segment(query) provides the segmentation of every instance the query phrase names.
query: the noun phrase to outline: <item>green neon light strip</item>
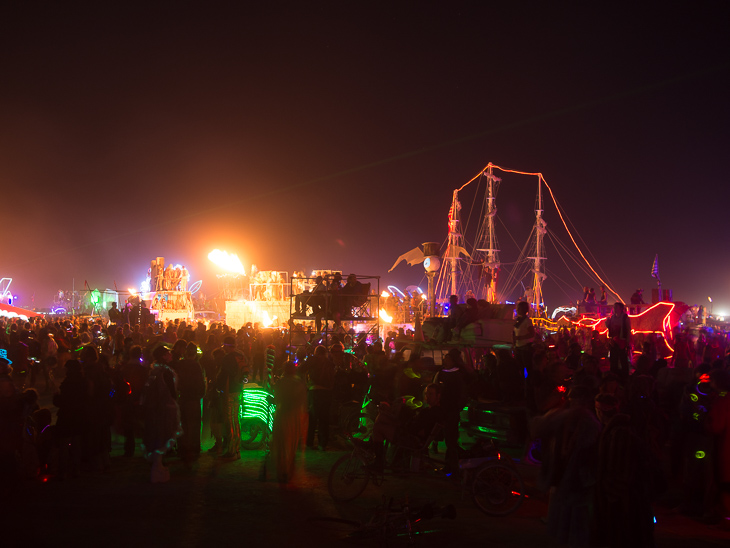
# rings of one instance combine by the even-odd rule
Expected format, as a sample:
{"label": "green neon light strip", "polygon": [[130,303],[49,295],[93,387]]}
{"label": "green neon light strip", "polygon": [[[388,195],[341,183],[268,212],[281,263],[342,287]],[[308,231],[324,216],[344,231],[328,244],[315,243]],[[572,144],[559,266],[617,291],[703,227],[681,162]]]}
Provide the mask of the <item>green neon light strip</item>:
{"label": "green neon light strip", "polygon": [[270,397],[269,393],[262,389],[245,389],[243,394],[240,418],[254,418],[260,420],[268,425],[269,431],[273,430],[273,424],[275,409],[275,405],[269,402]]}
{"label": "green neon light strip", "polygon": [[505,435],[504,431],[502,431],[481,426],[476,428],[477,431],[485,433],[496,439],[505,440],[507,439]]}
{"label": "green neon light strip", "polygon": [[497,430],[493,429],[480,426],[481,427],[477,427],[477,430],[481,432],[493,434],[501,433]]}

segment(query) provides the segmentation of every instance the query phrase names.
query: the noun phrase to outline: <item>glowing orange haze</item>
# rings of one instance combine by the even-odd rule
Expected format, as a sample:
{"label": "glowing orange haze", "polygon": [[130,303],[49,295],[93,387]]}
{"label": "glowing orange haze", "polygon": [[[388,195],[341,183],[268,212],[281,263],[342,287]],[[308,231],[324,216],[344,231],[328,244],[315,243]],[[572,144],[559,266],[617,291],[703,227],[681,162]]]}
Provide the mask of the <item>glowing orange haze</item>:
{"label": "glowing orange haze", "polygon": [[240,260],[236,254],[229,254],[225,251],[222,251],[218,249],[214,249],[208,254],[208,258],[214,263],[226,271],[245,275],[245,269]]}

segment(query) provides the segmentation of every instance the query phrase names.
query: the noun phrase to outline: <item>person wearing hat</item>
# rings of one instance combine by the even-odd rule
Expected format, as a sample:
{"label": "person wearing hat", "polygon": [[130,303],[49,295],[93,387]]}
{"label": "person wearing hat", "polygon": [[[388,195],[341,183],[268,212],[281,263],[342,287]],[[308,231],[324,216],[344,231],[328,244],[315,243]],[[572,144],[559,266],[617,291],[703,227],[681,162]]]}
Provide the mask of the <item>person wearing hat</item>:
{"label": "person wearing hat", "polygon": [[182,432],[180,420],[180,413],[177,400],[177,378],[174,371],[170,366],[172,355],[169,346],[164,343],[158,343],[155,347],[152,354],[154,362],[142,394],[141,401],[144,418],[144,425],[143,442],[146,456],[151,462],[151,479],[153,483],[170,481],[169,469],[163,465],[162,459],[165,454],[175,443]]}

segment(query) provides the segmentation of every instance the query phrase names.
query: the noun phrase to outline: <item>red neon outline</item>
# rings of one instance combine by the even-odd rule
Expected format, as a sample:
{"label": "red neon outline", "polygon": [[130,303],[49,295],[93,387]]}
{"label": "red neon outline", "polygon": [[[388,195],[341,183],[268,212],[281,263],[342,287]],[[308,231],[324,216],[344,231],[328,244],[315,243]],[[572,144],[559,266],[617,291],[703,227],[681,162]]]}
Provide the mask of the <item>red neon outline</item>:
{"label": "red neon outline", "polygon": [[[670,344],[666,333],[671,331],[671,321],[670,316],[677,304],[675,303],[660,301],[638,314],[628,314],[630,318],[637,318],[649,312],[658,306],[663,305],[670,305],[670,308],[661,322],[662,327],[662,331],[656,330],[638,330],[632,329],[630,334],[657,334],[661,335],[663,341],[669,350],[671,354],[667,356],[668,359],[672,358],[675,351]],[[590,328],[592,331],[603,320],[608,319],[607,318],[581,318],[579,321],[567,320],[569,323],[582,328]],[[545,324],[555,328],[559,328],[558,323],[550,320],[542,319]],[[603,335],[607,334],[608,329],[606,327],[603,331],[599,331],[599,334]]]}

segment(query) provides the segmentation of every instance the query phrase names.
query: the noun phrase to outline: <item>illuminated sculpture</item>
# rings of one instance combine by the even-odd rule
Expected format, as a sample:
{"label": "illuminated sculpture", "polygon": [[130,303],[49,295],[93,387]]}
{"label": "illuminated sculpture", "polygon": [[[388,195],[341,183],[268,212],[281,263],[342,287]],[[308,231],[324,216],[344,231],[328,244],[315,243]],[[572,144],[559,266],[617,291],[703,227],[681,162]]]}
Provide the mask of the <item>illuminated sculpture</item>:
{"label": "illuminated sculpture", "polygon": [[403,260],[407,261],[410,267],[422,261],[428,280],[429,316],[435,316],[435,296],[434,277],[441,267],[439,252],[440,245],[436,242],[427,242],[422,244],[423,250],[417,247],[400,256],[388,272],[390,272],[398,266]]}

